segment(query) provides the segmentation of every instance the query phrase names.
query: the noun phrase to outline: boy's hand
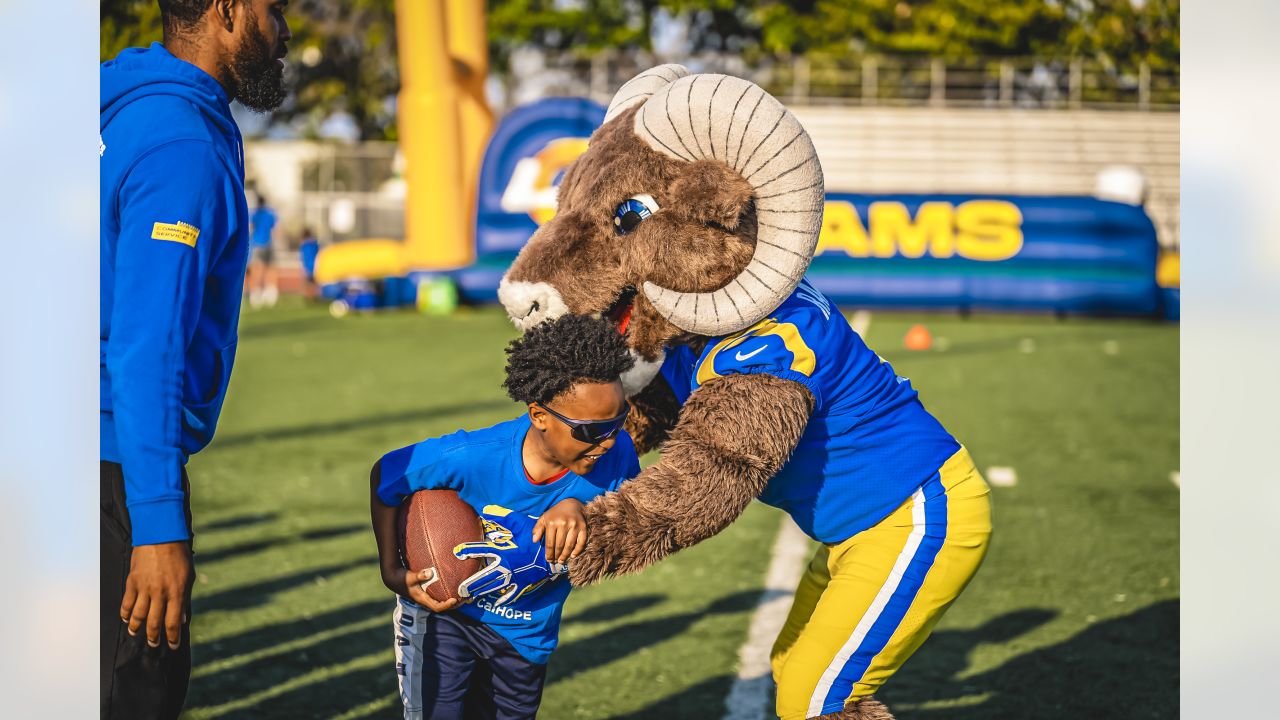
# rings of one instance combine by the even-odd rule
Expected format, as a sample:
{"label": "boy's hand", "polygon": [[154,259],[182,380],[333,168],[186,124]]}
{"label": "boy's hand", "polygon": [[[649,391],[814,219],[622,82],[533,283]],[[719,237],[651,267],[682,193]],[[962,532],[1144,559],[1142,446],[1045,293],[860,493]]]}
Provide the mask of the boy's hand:
{"label": "boy's hand", "polygon": [[531,538],[536,542],[545,539],[546,556],[549,561],[562,564],[577,556],[585,547],[588,537],[588,531],[582,503],[574,498],[567,498],[546,511],[536,522]]}
{"label": "boy's hand", "polygon": [[415,573],[415,572],[400,567],[385,569],[383,573],[384,584],[392,591],[436,613],[444,612],[454,609],[460,602],[456,599],[451,599],[444,601],[436,601],[422,588],[435,577],[435,570],[430,568]]}

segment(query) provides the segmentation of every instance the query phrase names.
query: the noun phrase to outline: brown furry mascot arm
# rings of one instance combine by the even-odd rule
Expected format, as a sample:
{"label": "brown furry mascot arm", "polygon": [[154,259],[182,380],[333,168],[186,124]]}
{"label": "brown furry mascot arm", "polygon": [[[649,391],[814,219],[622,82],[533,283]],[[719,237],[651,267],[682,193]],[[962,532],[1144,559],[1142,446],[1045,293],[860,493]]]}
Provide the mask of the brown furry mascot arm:
{"label": "brown furry mascot arm", "polygon": [[629,398],[632,409],[626,421],[626,429],[632,438],[638,454],[643,454],[659,447],[667,440],[679,417],[680,405],[673,391],[663,376],[659,374],[642,390]]}
{"label": "brown furry mascot arm", "polygon": [[785,463],[801,437],[814,407],[813,395],[801,384],[770,375],[730,375],[708,381],[690,396],[664,448],[661,460],[613,492],[595,499],[585,509],[591,536],[586,550],[571,562],[570,578],[574,585],[592,584],[607,575],[634,573],[677,551],[715,535],[737,518]]}

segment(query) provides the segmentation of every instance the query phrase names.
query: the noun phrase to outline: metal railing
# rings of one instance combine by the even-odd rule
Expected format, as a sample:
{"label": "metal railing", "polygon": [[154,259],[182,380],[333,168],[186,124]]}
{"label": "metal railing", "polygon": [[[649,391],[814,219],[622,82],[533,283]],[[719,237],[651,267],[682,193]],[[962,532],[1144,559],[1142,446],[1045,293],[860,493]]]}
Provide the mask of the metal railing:
{"label": "metal railing", "polygon": [[[315,229],[323,244],[355,238],[377,237],[404,238],[404,200],[393,192],[387,192],[386,185],[398,176],[396,166],[396,144],[388,142],[366,142],[354,145],[326,144],[313,160],[303,163],[299,168],[302,178],[299,211],[304,224]],[[336,214],[346,216],[347,222],[334,226],[335,206],[343,208]]]}
{"label": "metal railing", "polygon": [[[1180,101],[1179,70],[1155,70],[1145,63],[1127,71],[1079,58],[1059,60],[1007,58],[944,61],[938,58],[870,55],[850,58],[812,60],[806,57],[767,57],[751,63],[738,56],[707,53],[679,59],[694,72],[720,72],[750,79],[787,102],[814,104],[958,107],[1009,107],[1039,109],[1120,109],[1160,111],[1178,110]],[[572,54],[550,55],[531,49],[514,54],[506,72],[501,75],[506,108],[547,95],[585,95],[605,104],[620,85],[644,69],[665,61],[642,53],[600,53],[588,58]]]}

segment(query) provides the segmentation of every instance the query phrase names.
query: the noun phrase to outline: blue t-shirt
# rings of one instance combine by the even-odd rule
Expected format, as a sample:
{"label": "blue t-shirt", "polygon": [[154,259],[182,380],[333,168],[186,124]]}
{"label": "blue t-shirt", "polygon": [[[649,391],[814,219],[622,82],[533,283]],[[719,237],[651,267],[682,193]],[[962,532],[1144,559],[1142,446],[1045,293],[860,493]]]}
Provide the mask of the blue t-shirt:
{"label": "blue t-shirt", "polygon": [[318,256],[319,244],[315,238],[308,238],[301,243],[299,248],[301,264],[308,278],[314,278],[316,260]]}
{"label": "blue t-shirt", "polygon": [[[527,415],[480,430],[464,431],[429,439],[382,456],[378,497],[385,505],[398,506],[413,492],[426,489],[451,489],[476,510],[492,504],[536,517],[564,499],[573,498],[585,503],[617,487],[640,472],[634,443],[625,431],[619,433],[615,445],[596,462],[595,466],[586,476],[569,472],[554,482],[538,486],[527,479],[522,458],[523,441],[532,424]],[[562,576],[499,609],[483,597],[456,610],[491,627],[532,663],[545,664],[556,646],[562,610],[572,586]]]}
{"label": "blue t-shirt", "polygon": [[277,222],[277,217],[274,211],[267,207],[260,207],[255,209],[250,218],[251,228],[250,242],[253,247],[266,247],[271,245],[272,232]]}
{"label": "blue t-shirt", "polygon": [[809,536],[824,543],[839,543],[884,519],[937,471],[961,446],[924,408],[908,379],[895,374],[891,366],[866,346],[831,302],[805,279],[781,306],[767,317],[744,331],[711,340],[699,356],[686,346],[670,349],[661,371],[682,404],[703,382],[729,374],[767,374],[801,383],[813,393],[816,408],[793,454],[767,485],[759,500],[788,512]]}

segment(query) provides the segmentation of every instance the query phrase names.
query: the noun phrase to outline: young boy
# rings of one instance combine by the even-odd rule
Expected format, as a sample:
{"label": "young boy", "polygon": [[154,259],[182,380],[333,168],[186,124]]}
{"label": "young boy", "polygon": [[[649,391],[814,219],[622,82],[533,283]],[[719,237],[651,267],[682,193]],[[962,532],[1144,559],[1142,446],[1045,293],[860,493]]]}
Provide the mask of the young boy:
{"label": "young boy", "polygon": [[371,512],[384,584],[399,596],[395,617],[397,669],[406,719],[533,718],[538,710],[549,657],[557,642],[561,611],[571,586],[555,574],[535,592],[508,586],[508,594],[490,593],[465,604],[433,601],[421,588],[433,574],[408,572],[398,556],[396,509],[413,491],[452,488],[472,507],[517,520],[540,514],[530,538],[502,516],[495,519],[513,531],[516,544],[545,540],[546,560],[563,563],[582,550],[587,537],[582,505],[640,472],[635,447],[622,427],[628,408],[619,378],[634,363],[622,338],[608,322],[577,316],[567,316],[533,328],[509,345],[505,386],[510,397],[527,405],[527,414],[488,428],[426,440],[382,456],[371,473]]}

